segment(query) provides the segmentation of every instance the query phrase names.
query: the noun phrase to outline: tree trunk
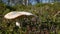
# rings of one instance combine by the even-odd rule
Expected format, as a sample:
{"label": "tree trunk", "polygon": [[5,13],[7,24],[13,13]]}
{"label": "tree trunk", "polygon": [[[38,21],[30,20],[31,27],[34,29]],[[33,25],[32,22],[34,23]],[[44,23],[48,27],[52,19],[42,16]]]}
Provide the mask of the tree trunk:
{"label": "tree trunk", "polygon": [[29,0],[23,0],[23,5],[28,5],[29,4]]}

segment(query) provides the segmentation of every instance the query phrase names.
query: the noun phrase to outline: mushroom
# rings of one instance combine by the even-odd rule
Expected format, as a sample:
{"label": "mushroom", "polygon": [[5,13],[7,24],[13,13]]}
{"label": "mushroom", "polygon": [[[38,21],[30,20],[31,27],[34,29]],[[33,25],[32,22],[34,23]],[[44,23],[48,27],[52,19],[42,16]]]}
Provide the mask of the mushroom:
{"label": "mushroom", "polygon": [[[16,20],[19,16],[19,18],[22,16],[34,16],[32,13],[28,12],[21,11],[23,12],[21,12],[13,11],[8,13],[3,17],[6,19],[7,19],[11,20],[16,18]],[[20,27],[20,23],[17,21],[16,22],[16,26]]]}

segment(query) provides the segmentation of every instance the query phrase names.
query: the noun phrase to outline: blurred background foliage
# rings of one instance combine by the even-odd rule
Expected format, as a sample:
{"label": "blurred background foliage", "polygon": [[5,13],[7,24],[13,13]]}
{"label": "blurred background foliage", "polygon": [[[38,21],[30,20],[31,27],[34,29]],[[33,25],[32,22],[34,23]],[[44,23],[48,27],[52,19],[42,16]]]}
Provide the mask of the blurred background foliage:
{"label": "blurred background foliage", "polygon": [[[8,12],[11,12],[11,11],[27,11],[27,12],[30,12],[36,15],[36,16],[38,16],[38,21],[37,22],[40,23],[41,26],[41,23],[43,23],[46,22],[49,27],[52,27],[52,25],[56,25],[57,27],[56,27],[56,30],[59,30],[57,31],[60,34],[59,32],[60,32],[60,13],[58,14],[57,13],[60,12],[60,3],[56,2],[55,3],[44,3],[44,4],[43,3],[37,3],[36,5],[32,6],[32,5],[25,6],[25,5],[20,5],[19,4],[14,6],[9,6],[3,3],[0,3],[0,34],[20,34],[21,31],[20,31],[20,29],[16,30],[18,27],[15,27],[15,22],[13,20],[6,20],[4,17],[5,14],[7,14]],[[7,24],[7,22],[10,22]],[[56,16],[54,16],[55,14]],[[56,15],[57,14],[57,15]],[[8,24],[9,24],[9,25]]]}

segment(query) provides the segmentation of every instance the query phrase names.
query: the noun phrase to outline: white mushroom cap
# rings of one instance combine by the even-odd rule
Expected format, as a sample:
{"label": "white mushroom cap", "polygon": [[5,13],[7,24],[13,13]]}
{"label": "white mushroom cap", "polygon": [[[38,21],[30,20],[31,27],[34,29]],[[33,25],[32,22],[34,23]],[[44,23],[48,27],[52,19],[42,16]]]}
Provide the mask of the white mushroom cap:
{"label": "white mushroom cap", "polygon": [[26,12],[20,12],[12,11],[14,12],[10,12],[5,15],[4,18],[9,19],[13,19],[23,15],[28,15],[26,16],[33,15],[32,13]]}
{"label": "white mushroom cap", "polygon": [[16,27],[17,25],[20,29],[21,27],[19,22],[18,22],[16,22]]}
{"label": "white mushroom cap", "polygon": [[16,26],[19,26],[20,28],[20,23],[16,22]]}

